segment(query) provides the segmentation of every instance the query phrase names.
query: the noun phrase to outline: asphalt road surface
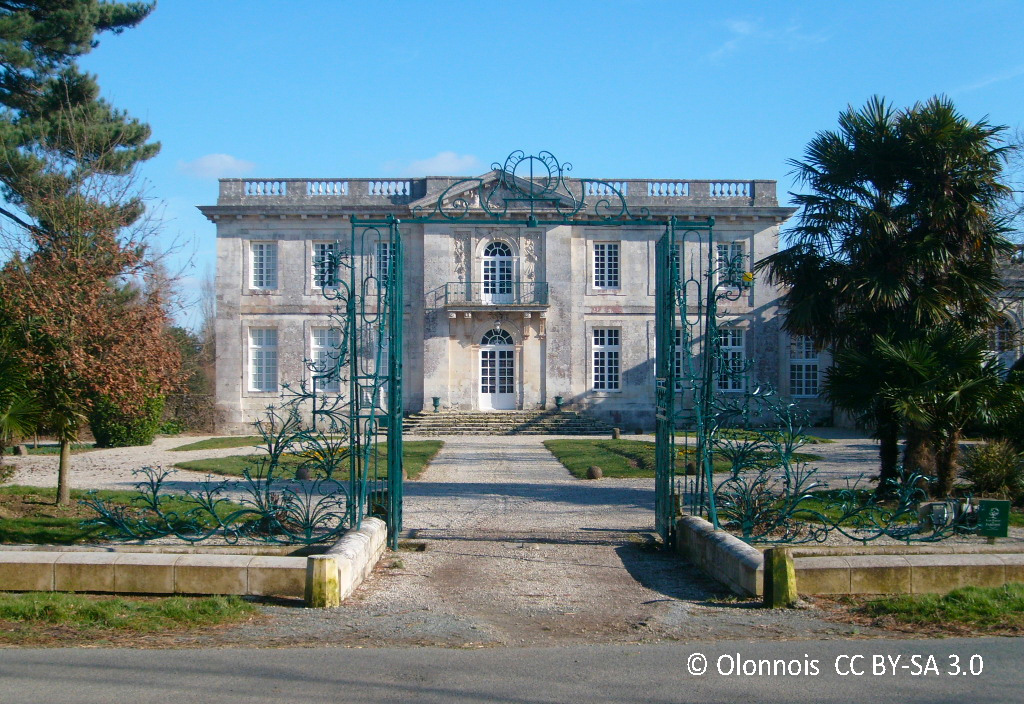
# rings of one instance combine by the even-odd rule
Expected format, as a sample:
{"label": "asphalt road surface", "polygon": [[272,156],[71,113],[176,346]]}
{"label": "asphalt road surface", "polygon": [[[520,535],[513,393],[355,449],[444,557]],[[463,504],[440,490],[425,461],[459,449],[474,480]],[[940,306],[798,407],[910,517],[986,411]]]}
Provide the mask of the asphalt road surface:
{"label": "asphalt road surface", "polygon": [[92,649],[0,649],[0,704],[42,703],[79,704],[147,704],[153,702],[232,704],[299,702],[616,702],[844,702],[926,703],[953,702],[1018,703],[1024,701],[1024,638],[949,639],[933,640],[786,641],[782,642],[710,641],[688,643],[462,650],[427,648],[391,649],[356,649],[352,648],[140,650]]}

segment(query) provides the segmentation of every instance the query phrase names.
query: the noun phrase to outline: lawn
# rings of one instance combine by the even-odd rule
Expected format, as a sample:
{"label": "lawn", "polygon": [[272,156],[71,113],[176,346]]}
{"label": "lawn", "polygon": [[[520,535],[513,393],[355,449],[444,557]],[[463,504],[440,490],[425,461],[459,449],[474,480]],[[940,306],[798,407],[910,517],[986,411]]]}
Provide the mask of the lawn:
{"label": "lawn", "polygon": [[[723,437],[728,438],[748,440],[755,440],[763,436],[762,434],[754,431],[739,429],[722,429],[719,434]],[[830,439],[812,435],[804,435],[803,438],[807,444],[826,444],[835,443]],[[678,438],[685,436],[692,438],[696,438],[696,431],[688,430],[690,431],[678,431],[676,436]]]}
{"label": "lawn", "polygon": [[[177,468],[226,476],[241,476],[245,469],[251,467],[253,462],[260,455],[236,455],[227,457],[185,461],[174,464]],[[403,442],[403,465],[409,479],[417,479],[442,446],[443,441],[427,440]],[[280,462],[284,477],[293,477],[296,470],[307,458],[294,455],[285,455]],[[378,461],[384,477],[386,475],[387,449],[386,445],[380,444]],[[348,479],[348,471],[334,474],[334,479],[341,480]]]}
{"label": "lawn", "polygon": [[945,595],[929,594],[901,595],[871,600],[857,608],[854,612],[872,617],[916,626],[964,626],[976,629],[993,629],[1001,631],[1024,631],[1024,583],[1011,583],[1000,587],[967,587],[954,590]]}
{"label": "lawn", "polygon": [[264,442],[261,436],[231,436],[229,437],[216,437],[190,443],[169,449],[172,451],[186,451],[239,448],[240,447],[258,447]]}
{"label": "lawn", "polygon": [[[53,443],[44,443],[36,447],[29,445],[27,447],[29,455],[57,455],[61,452],[59,444]],[[72,443],[71,448],[72,454],[95,449],[94,443]],[[15,447],[9,447],[5,449],[5,454],[10,455],[15,455]]]}
{"label": "lawn", "polygon": [[[63,545],[102,540],[102,528],[82,528],[82,521],[96,517],[95,511],[78,503],[87,493],[82,490],[71,490],[72,502],[68,507],[55,505],[56,489],[13,485],[0,487],[0,544],[48,544]],[[139,495],[134,491],[97,491],[99,497],[116,504],[134,506],[131,500]],[[168,498],[163,505],[166,511],[189,509],[195,505]],[[239,507],[233,503],[220,507],[226,512]]]}
{"label": "lawn", "polygon": [[255,606],[236,596],[194,597],[115,597],[44,592],[40,593],[0,593],[0,644],[21,645],[63,645],[77,641],[98,642],[124,639],[139,634],[172,633],[235,623],[253,618],[259,612]]}
{"label": "lawn", "polygon": [[[568,471],[578,478],[585,478],[589,466],[600,466],[604,477],[621,478],[653,478],[655,474],[655,446],[653,442],[623,439],[561,439],[544,441],[545,446]],[[715,473],[731,471],[731,463],[717,454],[712,460]],[[686,458],[695,456],[692,450],[688,455],[680,448],[680,456],[677,462],[677,471],[684,471]],[[821,457],[804,453],[795,453],[794,458],[803,461],[814,461]]]}

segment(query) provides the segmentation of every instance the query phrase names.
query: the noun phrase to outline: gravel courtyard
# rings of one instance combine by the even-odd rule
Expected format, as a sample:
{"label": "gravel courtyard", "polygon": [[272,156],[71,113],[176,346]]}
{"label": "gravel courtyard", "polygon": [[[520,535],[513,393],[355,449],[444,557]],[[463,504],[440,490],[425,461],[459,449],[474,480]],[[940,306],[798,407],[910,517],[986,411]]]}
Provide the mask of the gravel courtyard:
{"label": "gravel courtyard", "polygon": [[[407,482],[403,539],[408,548],[386,556],[371,578],[339,609],[322,612],[285,604],[264,607],[268,619],[221,632],[181,639],[180,644],[228,644],[269,645],[333,644],[358,646],[433,645],[460,647],[566,644],[576,642],[620,643],[707,637],[754,638],[848,637],[854,628],[822,619],[815,611],[768,611],[732,597],[679,558],[657,549],[653,542],[653,479],[580,481],[572,477],[542,445],[543,437],[445,436],[444,447],[419,480]],[[169,466],[181,460],[244,453],[239,449],[190,452],[168,451],[195,438],[160,438],[150,447],[94,451],[74,455],[73,484],[78,487],[125,488],[132,486],[131,470],[145,464]],[[820,472],[833,481],[871,470],[877,450],[872,441],[835,432],[837,443],[813,446],[811,451],[824,455]],[[56,457],[18,457],[17,484],[54,485]],[[174,479],[181,488],[206,478],[198,473],[179,472]]]}

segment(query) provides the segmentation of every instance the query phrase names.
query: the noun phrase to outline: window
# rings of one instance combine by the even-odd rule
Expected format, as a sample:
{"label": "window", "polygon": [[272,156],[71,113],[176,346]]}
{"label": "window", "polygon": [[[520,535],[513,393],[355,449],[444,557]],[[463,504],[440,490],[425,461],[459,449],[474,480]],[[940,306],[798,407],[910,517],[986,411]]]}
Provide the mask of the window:
{"label": "window", "polygon": [[744,330],[739,328],[723,328],[718,331],[720,335],[719,346],[720,357],[719,376],[717,384],[718,391],[733,392],[739,392],[744,390],[745,386],[744,374],[745,370],[744,336]]}
{"label": "window", "polygon": [[1014,350],[1014,332],[1013,327],[1009,320],[1003,318],[993,327],[989,331],[989,350],[998,354]]}
{"label": "window", "polygon": [[740,241],[721,243],[717,244],[717,262],[716,266],[720,282],[738,288],[740,287],[741,278],[746,269],[746,260],[744,243]]}
{"label": "window", "polygon": [[594,243],[593,248],[594,253],[593,272],[593,284],[595,288],[603,288],[614,289],[620,287],[620,275],[619,264],[620,256],[618,243]]}
{"label": "window", "polygon": [[314,392],[336,393],[340,392],[340,378],[336,367],[340,352],[340,330],[336,328],[317,327],[311,329],[310,361],[314,387]]}
{"label": "window", "polygon": [[620,330],[612,328],[595,328],[593,332],[593,390],[598,391],[620,391]]}
{"label": "window", "polygon": [[675,391],[679,392],[683,390],[684,352],[684,341],[683,330],[677,327],[674,331],[674,359]]}
{"label": "window", "polygon": [[812,337],[805,335],[799,335],[791,338],[790,345],[789,365],[790,395],[794,397],[816,397],[819,392],[819,367],[818,352]]}
{"label": "window", "polygon": [[278,332],[276,328],[250,328],[249,332],[250,364],[250,391],[271,392],[278,389],[278,354],[277,350]]}
{"label": "window", "polygon": [[312,287],[317,288],[329,288],[337,286],[337,243],[319,242],[314,242],[312,252]]}
{"label": "window", "polygon": [[251,256],[251,287],[259,289],[276,289],[278,285],[277,266],[277,245],[272,243],[254,243],[250,244]]}
{"label": "window", "polygon": [[395,250],[393,242],[387,241],[379,241],[377,244],[376,269],[376,275],[382,288],[386,287],[394,267]]}

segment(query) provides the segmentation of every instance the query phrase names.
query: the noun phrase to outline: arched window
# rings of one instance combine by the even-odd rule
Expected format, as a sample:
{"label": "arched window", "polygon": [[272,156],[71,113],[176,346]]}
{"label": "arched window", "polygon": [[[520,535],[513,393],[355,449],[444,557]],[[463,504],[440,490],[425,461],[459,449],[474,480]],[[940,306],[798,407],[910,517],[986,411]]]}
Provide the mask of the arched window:
{"label": "arched window", "polygon": [[1012,323],[1007,318],[1003,318],[989,330],[989,349],[994,352],[999,353],[1007,352],[1013,350],[1015,346],[1015,331]]}
{"label": "arched window", "polygon": [[480,343],[482,346],[491,345],[514,345],[513,339],[507,331],[499,329],[493,329],[486,332],[483,336]]}
{"label": "arched window", "polygon": [[499,241],[495,241],[487,245],[484,252],[484,256],[507,257],[512,257],[512,251],[507,243]]}

